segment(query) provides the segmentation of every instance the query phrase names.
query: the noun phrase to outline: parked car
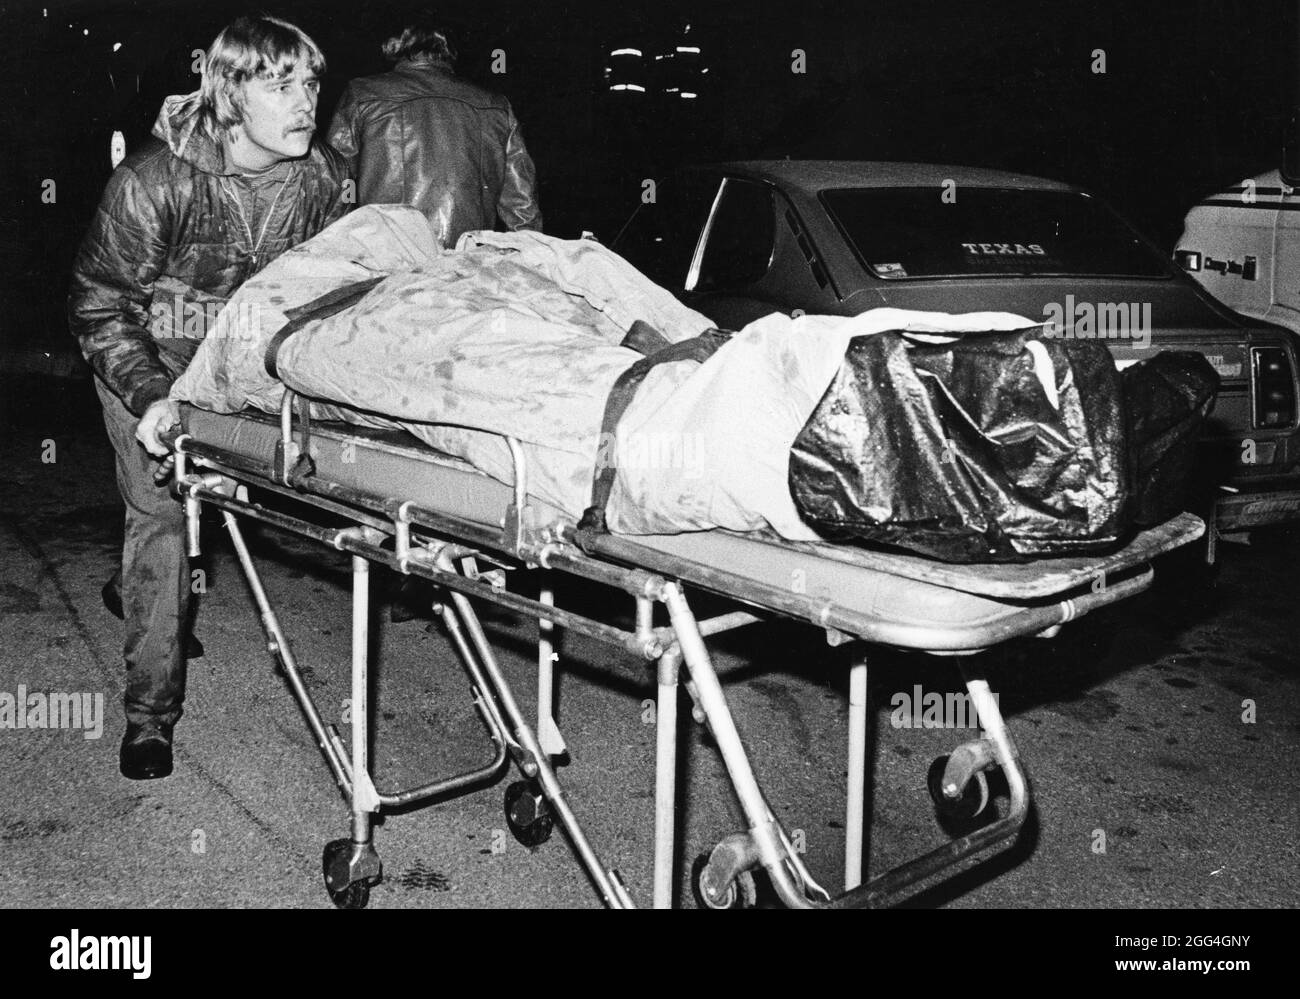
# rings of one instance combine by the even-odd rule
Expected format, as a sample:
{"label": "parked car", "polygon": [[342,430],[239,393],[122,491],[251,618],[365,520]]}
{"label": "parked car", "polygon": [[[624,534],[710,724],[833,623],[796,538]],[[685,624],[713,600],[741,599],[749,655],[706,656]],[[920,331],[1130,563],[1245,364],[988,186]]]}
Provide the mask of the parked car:
{"label": "parked car", "polygon": [[1056,324],[1060,335],[1103,338],[1121,367],[1161,349],[1193,350],[1206,355],[1220,375],[1221,387],[1203,444],[1200,466],[1213,492],[1202,507],[1222,531],[1259,526],[1300,515],[1300,430],[1297,426],[1297,343],[1289,330],[1235,313],[1218,302],[1102,201],[1080,188],[1043,179],[995,171],[925,164],[786,160],[730,163],[689,169],[658,184],[613,240],[612,249],[723,328],[737,329],[772,311],[851,315],[880,306],[951,312],[998,310]]}

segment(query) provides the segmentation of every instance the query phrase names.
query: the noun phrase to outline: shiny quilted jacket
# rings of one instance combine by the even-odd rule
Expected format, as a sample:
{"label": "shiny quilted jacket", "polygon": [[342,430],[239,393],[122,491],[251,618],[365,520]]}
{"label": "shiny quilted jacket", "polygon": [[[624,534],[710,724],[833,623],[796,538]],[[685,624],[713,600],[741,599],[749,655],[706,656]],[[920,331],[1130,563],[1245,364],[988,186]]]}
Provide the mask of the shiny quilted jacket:
{"label": "shiny quilted jacket", "polygon": [[183,370],[229,297],[250,276],[285,251],[322,230],[352,207],[345,199],[346,163],[335,151],[316,141],[306,157],[292,162],[258,242],[250,238],[230,194],[244,179],[225,165],[220,144],[199,125],[197,94],[168,97],[153,129],[153,139],[125,159],[112,174],[74,264],[69,297],[69,327],[95,371],[132,412],[140,415],[151,403],[166,396],[176,372]]}

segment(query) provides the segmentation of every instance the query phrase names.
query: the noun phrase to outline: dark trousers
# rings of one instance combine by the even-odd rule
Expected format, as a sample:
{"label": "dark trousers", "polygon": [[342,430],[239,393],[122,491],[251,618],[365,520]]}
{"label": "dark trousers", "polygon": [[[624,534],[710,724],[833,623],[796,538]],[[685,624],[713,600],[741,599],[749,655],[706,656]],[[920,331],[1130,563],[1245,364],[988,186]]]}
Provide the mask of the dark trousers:
{"label": "dark trousers", "polygon": [[173,725],[181,716],[186,680],[183,633],[189,618],[190,581],[185,550],[183,507],[152,479],[158,464],[133,437],[138,420],[98,378],[94,380],[103,407],[106,430],[116,453],[116,481],[126,507],[124,540],[121,567],[125,636],[123,655],[128,673],[124,702],[127,721],[138,724],[152,718]]}

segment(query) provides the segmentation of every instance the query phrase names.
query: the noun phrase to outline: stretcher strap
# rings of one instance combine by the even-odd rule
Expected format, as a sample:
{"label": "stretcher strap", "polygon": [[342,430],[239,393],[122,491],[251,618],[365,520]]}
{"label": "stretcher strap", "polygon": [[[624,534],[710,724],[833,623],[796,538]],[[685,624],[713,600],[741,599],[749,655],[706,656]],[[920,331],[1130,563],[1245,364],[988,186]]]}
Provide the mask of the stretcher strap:
{"label": "stretcher strap", "polygon": [[[601,442],[612,442],[619,422],[648,373],[659,364],[687,361],[702,363],[714,354],[732,335],[729,331],[710,329],[693,338],[672,343],[650,325],[638,319],[620,344],[646,355],[620,374],[609,394],[603,415],[601,431]],[[617,448],[598,447],[598,458],[593,481],[591,503],[579,521],[576,533],[577,544],[586,550],[588,539],[595,535],[608,533],[606,509],[617,473]]]}
{"label": "stretcher strap", "polygon": [[340,287],[307,303],[286,312],[289,321],[274,334],[268,343],[264,356],[264,368],[273,378],[280,379],[278,372],[278,353],[287,339],[310,322],[332,316],[350,307],[359,301],[386,277],[380,276]]}
{"label": "stretcher strap", "polygon": [[634,350],[644,357],[648,357],[671,346],[671,342],[658,330],[650,324],[641,320],[636,320],[620,343],[621,347]]}

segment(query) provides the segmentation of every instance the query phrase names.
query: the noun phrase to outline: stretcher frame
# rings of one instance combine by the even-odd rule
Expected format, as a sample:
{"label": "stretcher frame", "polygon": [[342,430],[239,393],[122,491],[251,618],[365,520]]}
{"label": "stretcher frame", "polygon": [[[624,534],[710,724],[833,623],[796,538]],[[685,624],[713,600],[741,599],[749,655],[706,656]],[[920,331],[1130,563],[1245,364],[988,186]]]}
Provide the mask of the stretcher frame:
{"label": "stretcher frame", "polygon": [[[887,907],[1012,845],[1028,813],[1030,794],[1024,768],[986,678],[970,668],[971,656],[1016,637],[1054,635],[1062,624],[1147,589],[1153,579],[1150,557],[1201,536],[1202,522],[1185,514],[1156,550],[1139,550],[1103,587],[1084,587],[1061,599],[1025,607],[1012,623],[938,629],[880,620],[764,584],[748,585],[732,573],[681,564],[626,537],[604,535],[576,545],[571,523],[535,524],[524,451],[517,441],[508,440],[514,471],[512,499],[498,530],[439,512],[410,498],[379,496],[317,476],[311,459],[310,421],[293,419],[295,394],[286,389],[275,458],[259,461],[182,434],[174,442],[173,494],[185,504],[188,555],[199,556],[202,505],[218,508],[259,612],[268,644],[349,807],[352,834],[325,847],[323,871],[328,894],[340,908],[361,908],[383,872],[371,835],[374,816],[383,809],[443,799],[497,781],[512,761],[527,781],[507,792],[507,816],[517,838],[542,840],[558,820],[602,902],[611,909],[635,907],[625,883],[594,851],[564,794],[551,761],[565,746],[552,711],[555,626],[609,642],[657,664],[653,906],[671,908],[674,884],[678,696],[684,667],[695,719],[712,733],[749,828],[720,841],[695,876],[697,896],[707,907],[727,908],[752,899],[754,869],[763,868],[781,904],[796,908]],[[844,891],[834,895],[816,882],[764,798],[726,700],[705,639],[762,620],[765,614],[797,619],[824,629],[829,643],[859,642],[850,670]],[[982,736],[955,749],[943,772],[935,804],[960,805],[995,767],[1004,774],[1010,798],[1004,815],[863,883],[868,664],[862,645],[876,644],[954,657],[979,721]],[[491,759],[475,769],[394,792],[376,788],[370,770],[369,644],[371,563],[429,580],[447,591],[449,599],[435,605],[468,676],[474,703],[494,749]],[[265,591],[241,530],[240,518],[299,535],[352,555],[351,745],[324,720],[304,683],[290,643]],[[537,724],[528,723],[503,673],[469,598],[486,601],[539,621]],[[635,628],[626,630],[558,606],[546,580],[536,600],[506,589],[504,569],[519,567],[572,575],[622,591],[635,602]],[[330,526],[264,506],[250,498],[249,485],[298,501],[305,509],[351,520],[350,527]],[[730,598],[745,608],[699,621],[687,600],[686,585]],[[666,607],[669,626],[654,626],[656,603]]]}

